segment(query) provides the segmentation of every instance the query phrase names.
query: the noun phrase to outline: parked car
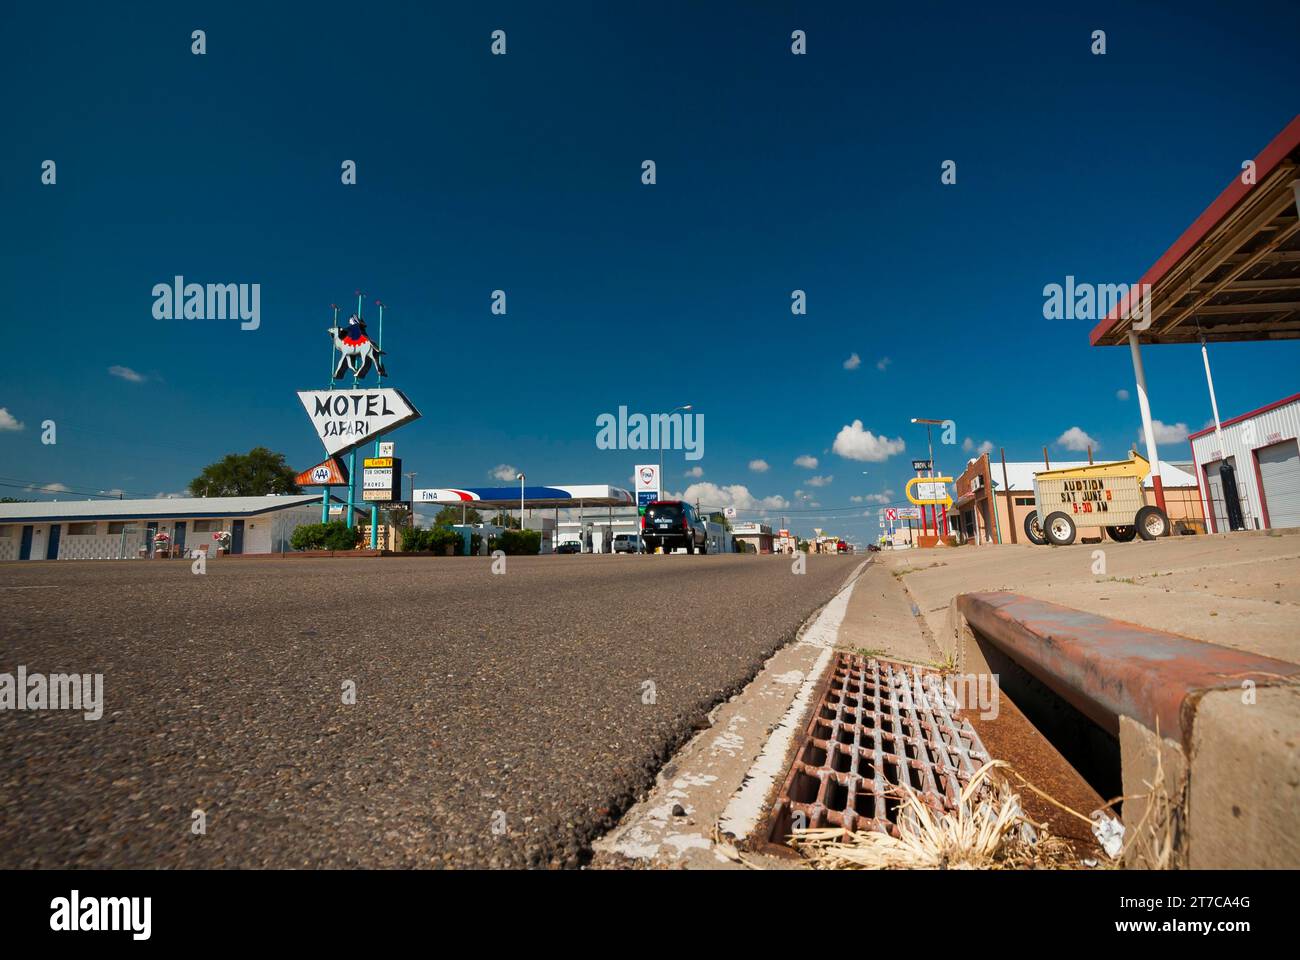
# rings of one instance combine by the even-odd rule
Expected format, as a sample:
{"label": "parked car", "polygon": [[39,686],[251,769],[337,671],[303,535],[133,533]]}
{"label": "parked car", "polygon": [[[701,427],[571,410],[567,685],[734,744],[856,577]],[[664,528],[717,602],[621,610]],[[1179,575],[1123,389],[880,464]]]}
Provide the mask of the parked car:
{"label": "parked car", "polygon": [[691,555],[698,549],[702,553],[707,553],[708,545],[705,524],[698,516],[693,506],[685,501],[663,500],[649,503],[641,519],[642,537],[647,553],[651,553],[660,546],[668,553],[682,546]]}
{"label": "parked car", "polygon": [[560,554],[580,554],[582,550],[581,542],[577,540],[569,540],[560,543],[555,549],[555,553]]}
{"label": "parked car", "polygon": [[638,553],[641,549],[641,537],[637,534],[615,534],[613,544],[613,549],[615,553]]}

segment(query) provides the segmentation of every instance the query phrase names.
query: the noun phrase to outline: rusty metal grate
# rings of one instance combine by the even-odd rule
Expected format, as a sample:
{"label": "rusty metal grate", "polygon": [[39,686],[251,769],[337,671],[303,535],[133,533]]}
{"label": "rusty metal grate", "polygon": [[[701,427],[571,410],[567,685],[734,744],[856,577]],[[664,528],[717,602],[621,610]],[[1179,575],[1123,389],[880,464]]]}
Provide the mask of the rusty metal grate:
{"label": "rusty metal grate", "polygon": [[782,844],[790,834],[796,814],[803,813],[808,828],[838,826],[850,831],[877,829],[896,835],[902,785],[912,788],[935,811],[952,811],[958,807],[960,792],[989,757],[969,721],[957,719],[952,701],[937,693],[938,674],[920,668],[843,653],[838,655],[824,693],[814,710],[772,811],[768,840]]}

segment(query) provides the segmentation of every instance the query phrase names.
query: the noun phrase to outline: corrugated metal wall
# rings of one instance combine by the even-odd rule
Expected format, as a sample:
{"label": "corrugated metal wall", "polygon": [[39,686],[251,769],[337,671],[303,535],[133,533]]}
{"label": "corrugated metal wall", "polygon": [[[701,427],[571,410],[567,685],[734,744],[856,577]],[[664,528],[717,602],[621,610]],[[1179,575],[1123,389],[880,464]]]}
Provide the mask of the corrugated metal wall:
{"label": "corrugated metal wall", "polygon": [[[1261,413],[1247,420],[1224,427],[1222,433],[1224,450],[1220,450],[1219,439],[1213,430],[1191,441],[1206,517],[1223,517],[1222,504],[1217,510],[1209,500],[1209,492],[1205,474],[1205,467],[1228,457],[1233,458],[1245,522],[1250,530],[1264,527],[1264,517],[1255,450],[1300,437],[1300,401],[1294,401]],[[1220,519],[1215,528],[1219,532],[1227,532]]]}

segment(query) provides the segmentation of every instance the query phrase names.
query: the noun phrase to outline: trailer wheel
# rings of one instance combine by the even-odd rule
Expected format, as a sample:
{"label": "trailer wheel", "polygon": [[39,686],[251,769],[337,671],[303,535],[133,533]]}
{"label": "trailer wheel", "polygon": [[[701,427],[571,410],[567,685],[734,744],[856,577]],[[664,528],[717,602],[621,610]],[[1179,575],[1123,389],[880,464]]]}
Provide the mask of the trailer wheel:
{"label": "trailer wheel", "polygon": [[1029,540],[1036,545],[1044,545],[1047,541],[1038,520],[1037,510],[1033,510],[1027,515],[1024,522],[1024,531]]}
{"label": "trailer wheel", "polygon": [[1136,524],[1139,535],[1145,540],[1154,540],[1166,536],[1169,531],[1169,524],[1167,516],[1159,507],[1147,506],[1140,509],[1136,516]]}
{"label": "trailer wheel", "polygon": [[1070,516],[1060,511],[1049,514],[1043,528],[1045,536],[1050,544],[1056,546],[1067,546],[1074,542],[1076,535],[1076,527]]}
{"label": "trailer wheel", "polygon": [[1109,526],[1105,528],[1107,533],[1115,542],[1129,542],[1133,540],[1137,534],[1137,528],[1133,525],[1125,525],[1121,526]]}

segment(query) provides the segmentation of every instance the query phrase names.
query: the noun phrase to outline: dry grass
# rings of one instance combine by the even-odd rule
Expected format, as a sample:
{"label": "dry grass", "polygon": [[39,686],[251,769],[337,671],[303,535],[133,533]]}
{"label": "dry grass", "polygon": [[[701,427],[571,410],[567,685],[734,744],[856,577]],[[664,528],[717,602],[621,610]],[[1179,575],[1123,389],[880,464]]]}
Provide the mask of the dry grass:
{"label": "dry grass", "polygon": [[926,805],[915,791],[904,787],[900,792],[903,801],[899,819],[899,838],[877,831],[861,831],[846,835],[839,827],[797,831],[789,842],[818,869],[1001,869],[1064,868],[1079,866],[1072,849],[1064,841],[1049,836],[1044,827],[1025,816],[1018,796],[1002,777],[993,777],[994,770],[1008,765],[1002,761],[991,761],[982,766],[962,793],[957,812],[938,814]]}

